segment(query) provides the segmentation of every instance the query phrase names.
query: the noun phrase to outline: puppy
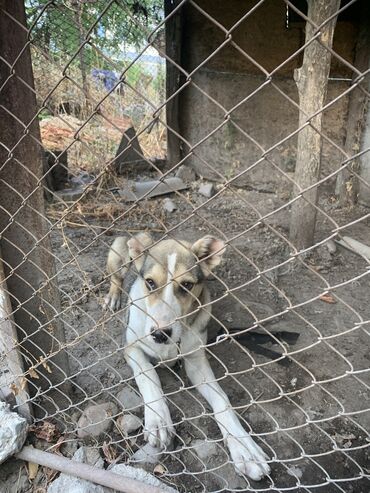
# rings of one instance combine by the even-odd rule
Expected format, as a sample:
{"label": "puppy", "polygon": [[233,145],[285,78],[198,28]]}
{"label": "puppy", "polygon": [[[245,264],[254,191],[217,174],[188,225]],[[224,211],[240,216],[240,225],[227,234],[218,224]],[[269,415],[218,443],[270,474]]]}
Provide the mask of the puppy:
{"label": "puppy", "polygon": [[107,266],[111,279],[111,286],[105,302],[113,310],[120,309],[122,284],[131,260],[136,267],[136,278],[129,292],[129,308],[125,339],[125,357],[133,372],[145,405],[145,438],[151,445],[164,449],[170,444],[174,429],[166,398],[163,393],[158,375],[152,365],[159,362],[174,363],[179,356],[183,357],[188,378],[213,409],[214,416],[228,448],[237,472],[248,476],[255,481],[270,473],[266,455],[243,428],[225,393],[217,382],[206,356],[207,333],[206,328],[211,312],[210,296],[206,282],[212,270],[220,263],[225,247],[222,241],[210,236],[203,237],[193,244],[182,241],[164,240],[154,244],[149,234],[141,233],[130,239],[120,237],[115,240],[109,252]]}

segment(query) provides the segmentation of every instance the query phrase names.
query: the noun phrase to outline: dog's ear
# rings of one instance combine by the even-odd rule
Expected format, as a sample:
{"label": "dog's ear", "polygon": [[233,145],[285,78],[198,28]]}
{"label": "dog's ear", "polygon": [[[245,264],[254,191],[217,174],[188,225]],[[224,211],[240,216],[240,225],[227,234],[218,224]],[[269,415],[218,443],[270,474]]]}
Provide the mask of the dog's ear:
{"label": "dog's ear", "polygon": [[129,255],[131,260],[134,260],[135,265],[138,271],[140,270],[142,266],[144,261],[144,257],[142,254],[153,242],[153,240],[149,233],[144,233],[144,232],[136,235],[128,240],[127,244],[129,249]]}
{"label": "dog's ear", "polygon": [[221,240],[215,238],[211,236],[206,236],[196,241],[192,246],[192,251],[200,262],[201,260],[200,265],[205,275],[208,276],[213,269],[218,266],[221,260],[226,248],[225,243]]}

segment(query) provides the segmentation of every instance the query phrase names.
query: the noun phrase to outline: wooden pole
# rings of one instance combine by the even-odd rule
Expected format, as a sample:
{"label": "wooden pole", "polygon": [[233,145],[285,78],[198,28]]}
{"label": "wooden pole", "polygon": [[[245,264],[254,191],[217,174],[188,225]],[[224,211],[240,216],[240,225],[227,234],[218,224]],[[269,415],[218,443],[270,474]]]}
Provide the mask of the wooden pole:
{"label": "wooden pole", "polygon": [[35,463],[66,474],[76,477],[110,488],[113,490],[126,493],[162,493],[170,491],[176,492],[176,490],[164,484],[163,488],[145,483],[141,481],[106,470],[97,468],[86,464],[73,461],[60,455],[48,453],[26,445],[20,452],[15,455],[16,458],[29,462]]}
{"label": "wooden pole", "polygon": [[45,216],[42,181],[43,159],[40,132],[38,121],[30,50],[28,43],[24,5],[23,1],[0,0],[0,100],[0,219],[1,247],[5,272],[15,323],[18,330],[18,340],[24,360],[25,376],[28,380],[31,396],[42,391],[46,392],[47,399],[39,402],[39,407],[34,405],[35,415],[44,416],[69,404],[68,394],[70,385],[67,380],[69,373],[68,358],[63,348],[65,340],[62,321],[59,316],[61,309],[49,234],[49,224]]}
{"label": "wooden pole", "polygon": [[[180,140],[173,131],[179,133],[180,129],[179,118],[179,106],[180,94],[169,100],[166,106],[167,138],[167,158],[171,167],[177,164],[181,158]],[[182,19],[181,11],[173,15],[166,23],[166,53],[169,58],[174,61],[177,65],[181,66],[181,59]],[[180,88],[181,78],[181,73],[175,65],[166,59],[166,99],[168,99]],[[165,16],[169,16],[179,3],[179,0],[165,0],[164,3]]]}
{"label": "wooden pole", "polygon": [[[294,76],[298,89],[300,110],[299,119],[299,126],[303,126],[307,121],[307,116],[314,114],[323,107],[326,99],[328,79],[331,61],[331,54],[324,46],[332,47],[333,38],[336,21],[336,16],[322,28],[320,37],[312,41],[305,49],[301,68],[296,70]],[[294,196],[300,195],[302,189],[312,186],[318,181],[320,173],[322,140],[321,133],[323,116],[321,112],[311,120],[311,125],[307,125],[298,133],[297,156],[295,174],[294,178],[297,185],[294,188]],[[306,248],[313,245],[316,219],[316,210],[313,206],[317,204],[318,194],[317,187],[314,187],[293,203],[292,208],[290,226],[290,239],[298,250]],[[338,11],[340,4],[340,0],[308,0],[308,17],[315,25],[319,26]],[[310,41],[315,34],[315,28],[307,21],[306,26],[306,42]]]}
{"label": "wooden pole", "polygon": [[[349,97],[347,123],[347,128],[345,144],[345,152],[350,156],[358,153],[360,149],[362,132],[365,124],[368,99],[367,95],[369,75],[357,87],[352,90]],[[355,56],[353,65],[362,73],[366,71],[370,66],[370,3],[366,0],[362,4],[360,26],[355,51]],[[338,176],[336,187],[336,193],[339,198],[341,206],[349,205],[353,206],[357,201],[359,190],[359,181],[354,173],[358,174],[360,166],[360,159],[353,159]],[[352,85],[357,83],[358,74],[354,73],[352,79]],[[362,86],[364,91],[359,88]]]}

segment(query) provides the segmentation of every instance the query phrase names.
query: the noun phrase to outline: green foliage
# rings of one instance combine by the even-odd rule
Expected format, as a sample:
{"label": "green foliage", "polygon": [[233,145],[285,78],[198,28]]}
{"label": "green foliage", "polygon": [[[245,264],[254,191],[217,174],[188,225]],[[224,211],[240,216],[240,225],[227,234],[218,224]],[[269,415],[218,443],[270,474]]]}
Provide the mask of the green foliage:
{"label": "green foliage", "polygon": [[[99,49],[104,55],[115,60],[119,60],[124,46],[131,46],[140,47],[146,40],[147,35],[161,19],[163,14],[162,0],[116,0],[112,2],[105,0],[46,0],[26,0],[26,11],[28,24],[31,29],[31,37],[34,43],[48,52],[49,56],[56,58],[75,55],[81,43],[87,40],[89,42],[84,47],[85,62],[90,66],[97,65],[97,59],[103,60],[99,54]],[[92,49],[90,43],[98,50]]]}

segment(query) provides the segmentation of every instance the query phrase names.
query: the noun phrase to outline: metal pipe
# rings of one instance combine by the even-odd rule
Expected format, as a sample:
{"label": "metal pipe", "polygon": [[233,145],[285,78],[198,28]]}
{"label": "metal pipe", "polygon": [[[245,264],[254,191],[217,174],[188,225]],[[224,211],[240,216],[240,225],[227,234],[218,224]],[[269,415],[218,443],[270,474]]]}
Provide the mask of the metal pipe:
{"label": "metal pipe", "polygon": [[73,461],[62,456],[42,451],[26,445],[19,453],[15,454],[15,458],[35,463],[61,472],[79,478],[125,493],[162,493],[166,492],[162,488],[150,485],[112,472],[108,470],[99,469],[86,464]]}

